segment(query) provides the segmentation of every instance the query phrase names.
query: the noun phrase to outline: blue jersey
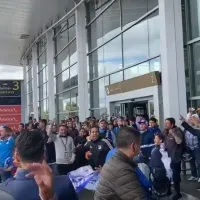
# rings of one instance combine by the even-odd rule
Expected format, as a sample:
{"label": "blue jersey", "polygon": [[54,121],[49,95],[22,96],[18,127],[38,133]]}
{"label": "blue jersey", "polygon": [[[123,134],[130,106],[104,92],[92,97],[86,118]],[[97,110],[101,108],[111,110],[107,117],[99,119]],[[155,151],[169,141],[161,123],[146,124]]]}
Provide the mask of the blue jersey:
{"label": "blue jersey", "polygon": [[4,168],[6,160],[9,158],[12,158],[13,157],[14,143],[14,139],[11,137],[10,137],[6,140],[0,140],[0,167]]}

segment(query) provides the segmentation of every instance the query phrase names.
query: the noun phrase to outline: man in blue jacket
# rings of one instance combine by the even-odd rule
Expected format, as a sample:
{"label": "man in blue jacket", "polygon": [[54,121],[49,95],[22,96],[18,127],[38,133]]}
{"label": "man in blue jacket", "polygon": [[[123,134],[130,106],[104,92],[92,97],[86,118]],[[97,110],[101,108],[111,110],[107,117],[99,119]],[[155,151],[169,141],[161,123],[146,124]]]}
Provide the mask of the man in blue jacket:
{"label": "man in blue jacket", "polygon": [[153,117],[152,116],[149,120],[149,126],[148,131],[150,131],[155,137],[156,134],[160,134],[161,132],[160,128],[159,128],[157,123],[157,119]]}
{"label": "man in blue jacket", "polygon": [[141,152],[143,156],[143,162],[148,165],[150,156],[151,156],[151,152],[155,145],[154,144],[154,135],[149,131],[145,120],[143,120],[139,122],[139,130],[141,134],[141,147],[140,145]]}
{"label": "man in blue jacket", "polygon": [[124,118],[123,117],[119,117],[117,120],[117,124],[118,126],[113,129],[115,130],[113,130],[115,135],[117,136],[117,135],[122,127],[124,126]]}
{"label": "man in blue jacket", "polygon": [[[19,200],[23,199],[30,200],[34,199],[35,200],[40,200],[39,192],[37,184],[34,178],[28,178],[27,175],[29,172],[28,167],[33,163],[42,163],[44,159],[44,149],[45,141],[41,133],[36,131],[31,131],[20,135],[17,139],[16,143],[15,162],[19,164],[16,174],[14,178],[9,179],[5,182],[0,185],[0,189],[1,189],[12,195],[15,200]],[[68,176],[55,176],[53,184],[54,184],[54,191],[56,195],[57,200],[78,200],[78,199],[72,184]]]}

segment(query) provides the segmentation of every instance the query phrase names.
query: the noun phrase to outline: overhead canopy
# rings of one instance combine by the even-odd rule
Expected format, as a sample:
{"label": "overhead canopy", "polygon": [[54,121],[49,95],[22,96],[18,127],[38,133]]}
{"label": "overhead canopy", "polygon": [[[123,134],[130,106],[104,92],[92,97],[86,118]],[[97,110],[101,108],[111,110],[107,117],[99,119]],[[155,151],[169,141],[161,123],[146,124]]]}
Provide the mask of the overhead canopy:
{"label": "overhead canopy", "polygon": [[[42,31],[44,31],[46,26],[50,26],[50,24],[58,19],[58,16],[62,16],[74,6],[74,0],[1,0],[0,5],[0,65],[9,65],[20,66],[20,59],[25,50],[32,41],[34,37],[38,36]],[[26,39],[19,39],[24,38]]]}

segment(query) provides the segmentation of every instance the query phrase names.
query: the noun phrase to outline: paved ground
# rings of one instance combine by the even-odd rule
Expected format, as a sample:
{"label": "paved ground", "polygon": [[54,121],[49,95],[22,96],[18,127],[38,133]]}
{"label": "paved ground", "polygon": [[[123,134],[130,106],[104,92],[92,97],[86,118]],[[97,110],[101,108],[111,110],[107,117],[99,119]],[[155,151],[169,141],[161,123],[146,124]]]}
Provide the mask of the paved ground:
{"label": "paved ground", "polygon": [[[93,200],[94,198],[93,197],[93,193],[89,191],[84,191],[80,194],[79,199],[80,200]],[[189,195],[185,193],[182,193],[183,196],[181,200],[199,200],[200,199],[200,195],[199,194],[199,198],[197,198],[193,196]],[[166,200],[166,198],[163,198],[163,200]]]}

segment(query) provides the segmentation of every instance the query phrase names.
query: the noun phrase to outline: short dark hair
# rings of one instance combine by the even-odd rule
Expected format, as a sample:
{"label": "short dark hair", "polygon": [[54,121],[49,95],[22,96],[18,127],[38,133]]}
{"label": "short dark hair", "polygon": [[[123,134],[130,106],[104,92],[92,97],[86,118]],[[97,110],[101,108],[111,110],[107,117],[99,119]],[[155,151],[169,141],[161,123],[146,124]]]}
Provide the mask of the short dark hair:
{"label": "short dark hair", "polygon": [[22,161],[27,162],[40,162],[42,159],[44,155],[44,148],[45,142],[42,133],[38,131],[29,131],[19,135],[16,140],[16,147]]}
{"label": "short dark hair", "polygon": [[116,140],[117,148],[126,148],[134,142],[137,143],[141,142],[140,141],[140,132],[135,129],[131,127],[123,127],[123,129],[122,127],[117,135]]}
{"label": "short dark hair", "polygon": [[94,128],[98,130],[99,132],[99,127],[95,126],[94,126],[90,128],[89,131],[90,133],[93,128]]}
{"label": "short dark hair", "polygon": [[149,120],[150,121],[154,121],[152,122],[157,123],[157,119],[155,117],[151,117]]}
{"label": "short dark hair", "polygon": [[158,134],[155,134],[155,138],[156,136],[161,140],[162,140],[163,143],[164,141],[164,135],[160,133],[156,133]]}
{"label": "short dark hair", "polygon": [[20,125],[24,128],[26,126],[22,123],[18,124]]}
{"label": "short dark hair", "polygon": [[46,119],[42,119],[41,122],[42,123],[46,126],[47,126],[47,120]]}
{"label": "short dark hair", "polygon": [[175,125],[176,123],[175,119],[173,118],[168,118],[164,121],[168,121],[172,124]]}

